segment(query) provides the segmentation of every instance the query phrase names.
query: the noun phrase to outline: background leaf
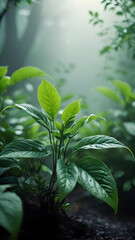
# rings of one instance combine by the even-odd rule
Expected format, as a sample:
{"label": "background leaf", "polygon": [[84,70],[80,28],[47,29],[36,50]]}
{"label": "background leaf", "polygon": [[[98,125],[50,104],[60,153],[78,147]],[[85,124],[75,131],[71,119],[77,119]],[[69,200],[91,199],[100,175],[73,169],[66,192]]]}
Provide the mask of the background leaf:
{"label": "background leaf", "polygon": [[104,95],[108,97],[114,101],[118,102],[119,103],[124,106],[124,102],[117,93],[113,90],[107,87],[97,87],[99,88],[95,88]]}
{"label": "background leaf", "polygon": [[127,102],[130,100],[130,94],[132,93],[132,89],[129,84],[126,84],[128,83],[121,81],[116,80],[112,81],[115,86],[120,92],[124,97]]}

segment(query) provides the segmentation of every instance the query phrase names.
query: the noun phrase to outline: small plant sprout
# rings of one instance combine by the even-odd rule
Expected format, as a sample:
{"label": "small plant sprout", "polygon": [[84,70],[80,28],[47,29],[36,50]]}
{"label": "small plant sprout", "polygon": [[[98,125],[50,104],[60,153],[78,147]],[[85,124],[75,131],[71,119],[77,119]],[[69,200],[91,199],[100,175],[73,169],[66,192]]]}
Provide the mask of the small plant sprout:
{"label": "small plant sprout", "polygon": [[[77,182],[91,194],[105,202],[114,209],[114,212],[117,213],[118,199],[117,187],[114,179],[110,171],[104,162],[90,155],[90,150],[99,150],[113,148],[124,148],[129,150],[124,144],[112,137],[103,135],[97,135],[84,138],[77,142],[75,140],[73,152],[67,150],[70,143],[72,144],[72,140],[77,134],[80,129],[87,124],[91,123],[93,120],[102,118],[102,117],[92,114],[88,116],[84,116],[75,122],[76,115],[80,112],[80,99],[71,103],[63,110],[60,121],[60,115],[59,113],[61,105],[61,99],[55,87],[49,82],[43,79],[38,89],[38,100],[44,111],[41,111],[35,107],[29,104],[16,104],[12,106],[25,112],[31,116],[31,117],[48,131],[50,145],[46,145],[36,140],[24,139],[15,140],[4,147],[0,154],[0,158],[26,158],[35,159],[46,158],[51,152],[52,160],[52,172],[48,188],[48,196],[53,192],[57,192],[54,198],[59,208],[64,202],[66,197],[76,186]],[[78,156],[80,152],[84,153],[83,157]]]}

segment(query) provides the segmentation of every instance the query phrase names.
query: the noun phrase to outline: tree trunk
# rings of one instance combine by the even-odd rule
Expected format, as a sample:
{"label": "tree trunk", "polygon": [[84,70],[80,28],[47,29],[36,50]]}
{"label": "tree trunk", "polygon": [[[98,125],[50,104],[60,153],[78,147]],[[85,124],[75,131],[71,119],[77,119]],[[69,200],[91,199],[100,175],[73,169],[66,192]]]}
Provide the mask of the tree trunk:
{"label": "tree trunk", "polygon": [[21,39],[18,39],[17,32],[17,26],[16,17],[17,9],[16,7],[12,5],[12,6],[8,12],[5,17],[6,19],[5,40],[4,46],[2,52],[0,56],[0,64],[3,65],[8,65],[9,67],[9,71],[8,73],[10,74],[17,69],[24,66],[25,64],[26,58],[28,57],[31,47],[34,42],[41,19],[41,12],[42,4],[35,4],[33,3],[31,7],[31,14],[30,14],[28,23],[25,31]]}

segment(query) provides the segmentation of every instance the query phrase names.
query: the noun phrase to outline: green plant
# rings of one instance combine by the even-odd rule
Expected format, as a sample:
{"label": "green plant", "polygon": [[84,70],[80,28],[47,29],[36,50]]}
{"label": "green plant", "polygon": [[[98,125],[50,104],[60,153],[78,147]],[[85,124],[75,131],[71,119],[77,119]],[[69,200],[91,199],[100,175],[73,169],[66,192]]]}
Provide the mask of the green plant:
{"label": "green plant", "polygon": [[46,145],[34,140],[24,139],[15,140],[3,148],[0,155],[0,159],[8,158],[21,159],[25,158],[28,159],[39,159],[44,158],[51,153],[52,161],[52,173],[45,197],[46,197],[45,201],[50,200],[53,192],[56,192],[53,196],[56,196],[55,201],[58,209],[64,202],[65,198],[74,188],[77,182],[81,185],[88,191],[96,197],[102,200],[112,207],[116,213],[117,211],[118,199],[116,183],[111,173],[106,165],[100,160],[89,155],[75,159],[73,156],[77,153],[81,151],[96,149],[98,150],[112,148],[125,148],[129,150],[124,144],[112,137],[101,135],[92,136],[84,138],[75,144],[73,152],[68,155],[68,147],[71,141],[82,127],[96,119],[101,118],[101,117],[93,114],[82,117],[75,122],[75,118],[80,110],[80,100],[75,101],[68,105],[62,112],[61,121],[59,121],[55,118],[59,118],[59,112],[61,104],[61,99],[55,87],[50,83],[44,79],[43,80],[38,89],[38,100],[41,106],[46,111],[44,112],[29,104],[16,104],[12,107],[22,110],[29,114],[34,120],[47,129],[50,141],[50,145]]}
{"label": "green plant", "polygon": [[[20,194],[19,189],[23,181],[23,176],[26,178],[32,173],[37,171],[37,165],[33,171],[33,167],[27,161],[27,165],[24,166],[24,162],[18,161],[18,160],[2,158],[0,161],[0,225],[6,229],[10,234],[12,239],[17,239],[17,237],[21,223],[23,212],[21,199],[17,195],[14,191]],[[11,76],[7,76],[8,66],[1,66],[0,69],[0,110],[8,104],[12,104],[15,102],[20,103],[27,100],[27,97],[24,95],[22,87],[20,92],[17,88],[18,83],[29,78],[39,77],[47,74],[39,68],[31,67],[26,67],[16,70]],[[37,131],[39,130],[39,126],[36,126],[34,120],[28,118],[24,116],[13,114],[11,110],[11,112],[6,112],[0,116],[0,150],[7,144],[12,141],[16,139],[18,136],[22,137],[37,137]],[[28,170],[26,166],[30,166]],[[23,131],[25,126],[25,132]],[[25,186],[22,187],[26,188]]]}
{"label": "green plant", "polygon": [[[110,134],[118,139],[128,145],[130,149],[134,149],[135,135],[135,121],[134,123],[135,115],[135,94],[134,90],[128,83],[118,80],[113,80],[112,83],[114,86],[114,88],[106,87],[98,87],[97,90],[105,96],[118,104],[115,108],[104,112],[103,116],[107,118],[108,123],[104,131],[106,134]],[[113,173],[116,178],[119,178],[119,189],[124,190],[122,191],[127,191],[131,190],[131,188],[135,186],[135,182],[134,181],[135,177],[134,172],[135,167],[135,163],[129,154],[125,154],[121,153],[121,157],[116,156],[116,154],[112,153],[109,159],[106,160],[112,166]],[[128,172],[127,170],[128,167]]]}
{"label": "green plant", "polygon": [[112,26],[105,28],[104,26],[104,22],[101,18],[98,12],[89,11],[90,19],[90,23],[93,23],[93,25],[100,25],[100,31],[98,34],[99,36],[104,38],[104,36],[106,40],[108,36],[111,31],[114,31],[114,36],[111,40],[110,43],[107,39],[108,43],[100,52],[101,55],[105,53],[109,52],[112,50],[117,50],[127,45],[128,51],[130,48],[132,57],[135,58],[135,1],[133,0],[127,0],[129,1],[123,0],[102,0],[101,2],[104,6],[104,10],[112,12],[114,15],[116,20],[114,22],[113,26]]}
{"label": "green plant", "polygon": [[[47,75],[45,72],[38,68],[32,67],[24,67],[19,69],[12,73],[11,77],[7,75],[8,70],[8,66],[1,66],[0,69],[0,112],[7,104],[9,105],[13,105],[15,101],[15,103],[20,103],[28,101],[28,95],[24,94],[24,88],[18,89],[18,87],[19,83],[25,80],[32,78],[39,77]],[[38,126],[35,126],[35,122],[31,120],[28,119],[28,117],[24,117],[24,114],[19,116],[14,114],[12,114],[12,110],[11,112],[6,112],[1,116],[0,121],[0,149],[8,143],[12,141],[18,137],[18,135],[25,137],[26,137],[30,136],[32,139],[32,135],[34,137],[36,133],[36,128],[38,131]],[[27,86],[32,88],[32,85],[25,83],[26,88]],[[24,133],[24,125],[26,130]]]}

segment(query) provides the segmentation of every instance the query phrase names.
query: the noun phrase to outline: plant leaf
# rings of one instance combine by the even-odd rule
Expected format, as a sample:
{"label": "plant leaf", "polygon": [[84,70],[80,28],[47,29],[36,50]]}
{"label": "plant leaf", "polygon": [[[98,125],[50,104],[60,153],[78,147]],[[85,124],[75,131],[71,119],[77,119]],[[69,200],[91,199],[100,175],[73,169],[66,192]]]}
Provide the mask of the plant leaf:
{"label": "plant leaf", "polygon": [[17,176],[21,176],[21,172],[22,174],[21,169],[20,167],[16,165],[17,166],[12,166],[4,168],[1,168],[0,166],[0,177],[3,176],[1,177],[11,175],[19,177]]}
{"label": "plant leaf", "polygon": [[129,84],[126,83],[126,82],[115,80],[112,81],[115,86],[125,98],[125,99],[128,103],[130,99],[130,94],[132,93],[132,89]]}
{"label": "plant leaf", "polygon": [[39,110],[35,107],[29,104],[15,104],[14,107],[19,108],[17,109],[23,110],[27,113],[37,122],[41,125],[47,128],[47,129],[49,128],[48,125],[48,123],[49,125],[48,120],[46,116],[44,112],[43,114],[43,112]]}
{"label": "plant leaf", "polygon": [[78,161],[78,170],[79,174],[78,181],[83,187],[93,195],[98,198],[102,200],[112,207],[114,210],[115,214],[117,213],[118,199],[117,189],[115,181],[110,171],[106,165],[101,161],[97,159],[93,158],[89,156],[86,156]]}
{"label": "plant leaf", "polygon": [[0,194],[4,192],[6,189],[11,187],[13,185],[9,184],[3,184],[5,185],[0,185]]}
{"label": "plant leaf", "polygon": [[46,166],[42,164],[41,166],[41,170],[45,172],[48,172],[51,176],[52,174],[52,170]]}
{"label": "plant leaf", "polygon": [[58,113],[59,109],[60,109],[61,101],[58,93],[55,87],[47,81],[44,78],[38,89],[38,100],[41,106],[46,112],[47,113],[50,120],[54,120],[54,119]]}
{"label": "plant leaf", "polygon": [[124,122],[123,124],[125,128],[128,133],[129,134],[133,136],[135,136],[135,123],[133,122]]}
{"label": "plant leaf", "polygon": [[56,170],[57,174],[57,177],[58,187],[61,201],[63,199],[72,191],[76,184],[78,177],[78,170],[76,166],[73,162],[71,162],[66,165],[64,161],[60,159],[57,162],[57,166]]}
{"label": "plant leaf", "polygon": [[96,119],[100,119],[98,118],[102,119],[106,120],[105,119],[99,116],[92,114],[91,115],[82,117],[82,118],[77,121],[72,127],[69,131],[69,133],[71,133],[73,135],[77,134],[77,133],[79,130],[81,128],[87,124],[88,123]]}
{"label": "plant leaf", "polygon": [[0,66],[0,78],[4,77],[6,75],[8,68],[7,66]]}
{"label": "plant leaf", "polygon": [[44,145],[39,142],[35,140],[23,139],[19,139],[21,140],[16,140],[6,145],[4,149],[2,150],[0,154],[0,158],[41,158],[47,156],[49,153],[47,149]]}
{"label": "plant leaf", "polygon": [[67,122],[70,121],[71,118],[73,123],[75,116],[80,110],[80,100],[76,100],[78,101],[73,102],[67,106],[64,110],[62,114],[62,121],[65,126]]}
{"label": "plant leaf", "polygon": [[61,131],[62,129],[62,124],[58,122],[55,121],[55,126],[57,130]]}
{"label": "plant leaf", "polygon": [[117,93],[113,90],[107,87],[99,87],[97,88],[96,88],[99,92],[108,97],[114,101],[115,101],[119,103],[124,106],[126,104],[124,102]]}
{"label": "plant leaf", "polygon": [[84,138],[81,140],[76,144],[74,149],[77,150],[81,150],[86,149],[84,150],[91,149],[99,149],[116,148],[124,148],[128,149],[131,153],[133,156],[133,154],[129,148],[127,147],[122,143],[116,139],[112,137],[104,135],[97,135],[93,136]]}
{"label": "plant leaf", "polygon": [[8,176],[0,178],[0,185],[11,185],[11,187],[19,187],[19,183],[17,177],[13,176]]}
{"label": "plant leaf", "polygon": [[72,94],[68,94],[61,97],[61,102],[65,102],[65,101],[69,100],[75,96]]}
{"label": "plant leaf", "polygon": [[0,193],[0,225],[8,231],[11,235],[12,239],[16,240],[18,235],[19,230],[21,225],[23,214],[22,202],[20,198],[14,193],[10,192],[3,192],[5,193]]}
{"label": "plant leaf", "polygon": [[5,76],[5,77],[0,78],[0,92],[2,92],[6,90],[9,85],[10,81],[10,77]]}
{"label": "plant leaf", "polygon": [[105,46],[101,51],[100,49],[100,54],[103,55],[103,54],[108,52],[113,48],[109,45],[107,46]]}
{"label": "plant leaf", "polygon": [[21,68],[14,72],[11,76],[10,85],[13,85],[21,81],[31,78],[45,76],[49,76],[49,75],[45,73],[45,72],[40,69],[35,67],[28,66],[26,67]]}

